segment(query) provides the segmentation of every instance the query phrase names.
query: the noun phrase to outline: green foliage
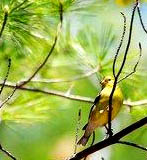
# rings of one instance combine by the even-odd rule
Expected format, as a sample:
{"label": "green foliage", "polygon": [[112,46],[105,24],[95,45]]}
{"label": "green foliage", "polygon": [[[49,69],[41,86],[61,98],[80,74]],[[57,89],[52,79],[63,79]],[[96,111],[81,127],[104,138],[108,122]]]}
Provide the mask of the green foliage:
{"label": "green foliage", "polygon": [[[44,0],[26,0],[22,1],[18,0],[0,0],[0,26],[3,25],[5,13],[8,12],[8,19],[1,37],[0,48],[0,79],[3,80],[7,70],[7,59],[11,57],[12,61],[8,82],[14,83],[29,77],[43,61],[51,47],[56,34],[58,25],[63,15],[62,29],[59,35],[57,44],[54,51],[47,63],[35,77],[26,87],[48,91],[59,91],[66,95],[78,95],[93,98],[99,93],[100,89],[99,81],[106,75],[112,74],[112,68],[113,58],[117,48],[121,34],[121,28],[117,33],[116,29],[120,21],[115,19],[115,17],[110,17],[104,16],[104,13],[112,15],[108,12],[109,2],[101,0],[98,2],[95,0]],[[42,160],[65,159],[59,156],[71,156],[74,149],[65,155],[57,154],[57,149],[64,137],[68,137],[68,142],[63,148],[69,144],[74,147],[75,131],[76,131],[78,111],[80,107],[82,111],[81,127],[86,123],[91,104],[67,99],[63,97],[28,91],[17,90],[15,94],[12,98],[0,111],[1,118],[0,131],[0,143],[17,157],[22,160]],[[134,75],[120,83],[124,96],[125,100],[137,101],[142,100],[147,98],[146,92],[147,88],[146,77],[147,77],[146,68],[146,62],[145,51],[143,51],[141,61]],[[147,110],[146,106],[132,106],[131,111],[128,111],[128,107],[124,106],[114,123],[116,131],[147,115]],[[121,159],[126,155],[125,159],[135,158],[140,157],[144,160],[145,156],[139,150],[135,153],[136,150],[129,147],[117,145],[111,148],[110,159]],[[126,65],[120,78],[131,72],[137,60],[138,54],[138,43],[134,34],[134,38],[132,42],[133,44],[129,53]],[[145,141],[147,133],[146,128],[136,132],[129,136],[127,140],[131,140],[140,144],[146,145]],[[5,87],[1,97],[2,102],[12,91],[12,89]],[[98,129],[96,141],[102,140],[105,134],[101,129]],[[126,42],[124,42],[123,50],[120,54],[117,63],[117,69],[121,64]],[[81,77],[92,71],[98,67],[98,71],[89,76]],[[1,152],[2,160],[8,160],[8,158]],[[114,18],[114,23],[109,23],[110,18]],[[73,81],[74,77],[80,77]],[[131,156],[127,154],[131,152]],[[80,135],[82,131],[80,128]],[[117,14],[117,8],[115,14]]]}

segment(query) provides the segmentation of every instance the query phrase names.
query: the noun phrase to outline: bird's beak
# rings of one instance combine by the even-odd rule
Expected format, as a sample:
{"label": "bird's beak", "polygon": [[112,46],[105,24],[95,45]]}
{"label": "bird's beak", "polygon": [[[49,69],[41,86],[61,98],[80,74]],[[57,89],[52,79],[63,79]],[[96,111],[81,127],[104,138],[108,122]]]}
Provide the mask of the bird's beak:
{"label": "bird's beak", "polygon": [[107,83],[107,81],[105,80],[103,80],[99,83],[103,86],[105,86]]}

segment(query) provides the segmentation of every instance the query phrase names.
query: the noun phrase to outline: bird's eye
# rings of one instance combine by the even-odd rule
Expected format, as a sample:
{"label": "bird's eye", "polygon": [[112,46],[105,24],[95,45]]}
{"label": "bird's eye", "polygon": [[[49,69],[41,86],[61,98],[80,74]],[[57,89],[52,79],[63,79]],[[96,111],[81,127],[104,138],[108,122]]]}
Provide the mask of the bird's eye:
{"label": "bird's eye", "polygon": [[111,79],[108,79],[108,81],[111,81]]}

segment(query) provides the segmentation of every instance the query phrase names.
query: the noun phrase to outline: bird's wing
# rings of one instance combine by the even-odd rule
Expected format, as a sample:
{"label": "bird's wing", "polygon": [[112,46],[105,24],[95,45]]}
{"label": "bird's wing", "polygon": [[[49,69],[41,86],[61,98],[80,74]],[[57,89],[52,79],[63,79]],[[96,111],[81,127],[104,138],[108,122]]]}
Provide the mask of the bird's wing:
{"label": "bird's wing", "polygon": [[104,89],[103,89],[100,95],[100,99],[99,100],[96,104],[97,108],[98,111],[101,112],[107,109],[109,104],[109,98],[111,91],[112,90],[106,88]]}
{"label": "bird's wing", "polygon": [[95,98],[94,102],[94,106],[95,105],[99,102],[101,95],[100,94]]}
{"label": "bird's wing", "polygon": [[[101,96],[102,95],[98,95],[95,99],[93,105],[92,104],[90,111],[88,120],[90,117],[92,112],[96,106],[97,102],[98,104]],[[88,122],[83,128],[83,130],[85,130],[88,124]]]}
{"label": "bird's wing", "polygon": [[92,112],[95,108],[97,104],[98,104],[101,97],[101,95],[99,95],[95,98],[94,103],[91,107],[89,115],[89,119],[90,117]]}

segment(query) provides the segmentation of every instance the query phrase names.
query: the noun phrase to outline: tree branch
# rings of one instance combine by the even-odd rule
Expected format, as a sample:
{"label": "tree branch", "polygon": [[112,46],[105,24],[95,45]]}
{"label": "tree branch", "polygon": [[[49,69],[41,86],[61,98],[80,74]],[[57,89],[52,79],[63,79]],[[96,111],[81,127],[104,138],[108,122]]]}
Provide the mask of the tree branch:
{"label": "tree branch", "polygon": [[58,36],[56,35],[52,46],[48,54],[44,60],[41,64],[29,78],[25,81],[20,82],[17,86],[17,88],[25,85],[31,81],[36,75],[43,67],[44,66],[51,55],[54,49],[57,42],[57,40]]}
{"label": "tree branch", "polygon": [[0,90],[0,96],[3,90],[8,77],[11,65],[11,59],[8,59],[8,69],[3,83]]}
{"label": "tree branch", "polygon": [[8,96],[6,100],[5,100],[0,104],[0,108],[10,100],[14,94],[16,90],[20,88],[25,85],[31,81],[31,79],[33,79],[36,75],[43,67],[46,63],[48,59],[52,53],[55,47],[57,40],[58,36],[56,34],[54,41],[54,42],[48,54],[44,60],[41,64],[36,70],[26,81],[22,81],[15,85],[15,87],[13,87],[14,89],[12,93],[11,92],[10,96]]}
{"label": "tree branch", "polygon": [[[94,100],[94,98],[80,96],[78,95],[68,95],[64,92],[55,90],[44,90],[35,88],[27,87],[18,87],[17,89],[19,90],[33,92],[40,93],[48,95],[52,95],[65,98],[71,100],[79,101],[88,103],[93,104]],[[133,101],[129,101],[127,100],[122,103],[127,106],[134,106],[147,105],[147,99],[142,100],[136,101],[131,102]],[[7,82],[5,85],[5,87],[11,88],[15,88],[16,87],[14,83]],[[3,84],[1,81],[0,86]]]}
{"label": "tree branch", "polygon": [[17,84],[16,84],[14,89],[10,96],[5,100],[4,101],[0,106],[1,107],[6,103],[7,103],[9,99],[10,101],[10,99],[14,94],[17,89],[20,88],[30,82],[36,75],[44,66],[48,60],[54,50],[54,49],[56,45],[59,33],[60,29],[61,31],[62,22],[60,22],[57,27],[57,32],[55,37],[54,40],[52,47],[51,46],[50,50],[47,55],[43,62],[39,66],[27,80],[23,81],[21,81]]}
{"label": "tree branch", "polygon": [[128,74],[124,77],[118,81],[118,83],[121,82],[121,81],[126,79],[136,72],[137,67],[140,61],[142,54],[142,50],[141,43],[139,43],[139,48],[140,52],[138,60],[133,69],[133,71]]}
{"label": "tree branch", "polygon": [[129,31],[129,35],[127,44],[126,49],[124,55],[123,61],[119,70],[116,76],[118,80],[119,75],[120,75],[125,64],[127,58],[128,50],[129,50],[132,37],[133,24],[134,20],[135,12],[138,5],[138,3],[137,1],[133,9],[131,19]]}
{"label": "tree branch", "polygon": [[[109,105],[108,120],[108,133],[110,137],[113,135],[111,123],[112,111],[112,103],[113,95],[115,91],[118,81],[118,79],[124,67],[127,57],[128,52],[129,50],[132,37],[133,24],[134,20],[135,12],[138,5],[138,2],[136,2],[132,12],[131,21],[130,23],[129,34],[128,40],[126,48],[123,59],[122,63],[117,74],[115,75],[114,73],[113,77],[114,75],[114,82],[113,86],[109,99]],[[116,61],[114,58],[113,65],[114,66],[115,66],[115,61]],[[117,57],[117,55],[114,56]],[[115,69],[113,66],[114,70],[115,70]]]}
{"label": "tree branch", "polygon": [[59,0],[59,12],[61,25],[62,28],[63,20],[63,14],[64,10],[63,9],[63,5],[61,1]]}
{"label": "tree branch", "polygon": [[138,13],[141,25],[145,33],[147,34],[147,31],[143,22],[140,10],[139,6],[138,4],[137,9]]}
{"label": "tree branch", "polygon": [[[61,97],[72,100],[80,101],[82,102],[93,103],[94,99],[88,97],[84,97],[77,95],[70,95],[65,93],[65,92],[53,90],[44,90],[35,88],[25,87],[17,86],[17,89],[24,91],[28,91],[32,92],[41,93],[49,95],[52,95]],[[5,87],[14,88],[16,87],[16,85],[12,83],[8,83],[8,81],[5,85]],[[0,83],[1,86],[3,84],[1,83]]]}
{"label": "tree branch", "polygon": [[115,144],[122,138],[136,130],[141,127],[145,125],[146,123],[147,125],[147,117],[146,117],[144,118],[143,118],[140,120],[132,124],[119,132],[109,138],[106,139],[86,149],[76,154],[75,157],[74,157],[69,160],[79,160],[93,153],[109,146]]}
{"label": "tree branch", "polygon": [[17,88],[16,86],[15,86],[11,94],[0,104],[0,108],[2,108],[4,104],[5,104],[11,99],[15,92]]}
{"label": "tree branch", "polygon": [[[20,83],[15,85],[15,87],[13,86],[14,89],[13,90],[11,94],[0,104],[0,108],[9,101],[14,94],[17,89],[21,87],[30,82],[43,67],[46,63],[49,58],[54,50],[55,47],[57,42],[59,32],[59,28],[60,30],[62,26],[63,16],[62,16],[62,20],[59,24],[57,28],[57,32],[52,46],[49,52],[44,60],[41,64],[36,70],[26,81],[20,82]],[[9,8],[7,5],[4,9],[4,18],[2,26],[0,32],[0,39],[2,35],[6,25],[8,18]],[[4,152],[5,154],[11,158],[11,159],[16,160],[16,158],[7,151],[5,149],[4,150],[0,144],[0,150]],[[9,73],[10,65],[11,64],[9,60],[9,64],[7,74],[5,78],[1,88],[0,93],[1,94],[4,87]],[[11,10],[11,13],[15,10],[23,5],[27,0],[24,0],[22,3]],[[60,13],[60,18],[61,16],[64,13]],[[62,4],[59,5],[62,6]],[[60,19],[61,21],[61,18]]]}
{"label": "tree branch", "polygon": [[[17,87],[21,87],[25,85],[31,81],[36,75],[44,66],[53,52],[56,45],[59,33],[59,32],[61,29],[63,21],[63,17],[62,16],[62,20],[59,24],[58,23],[57,30],[56,32],[57,32],[55,37],[54,40],[52,47],[51,46],[50,50],[47,55],[43,62],[42,62],[40,66],[39,64],[39,66],[31,76],[25,81],[19,82],[19,85],[18,83]],[[61,13],[59,13],[60,15],[61,17]]]}
{"label": "tree branch", "polygon": [[124,38],[126,31],[126,18],[124,14],[124,13],[121,12],[122,17],[123,15],[124,23],[123,32],[121,38],[120,43],[118,47],[117,51],[114,58],[113,67],[113,72],[114,78],[116,76],[115,71],[115,67],[117,58],[120,50],[123,43]]}
{"label": "tree branch", "polygon": [[11,153],[6,150],[0,145],[0,150],[4,153],[9,157],[14,160],[16,160],[16,159]]}
{"label": "tree branch", "polygon": [[[2,37],[2,34],[3,34],[6,25],[7,23],[7,20],[8,20],[8,11],[6,9],[4,13],[4,20],[3,20],[2,26],[0,31],[0,38]],[[6,8],[7,9],[7,8]]]}
{"label": "tree branch", "polygon": [[116,143],[123,144],[137,148],[141,149],[142,150],[147,151],[147,148],[141,146],[137,144],[130,142],[123,141],[119,141]]}
{"label": "tree branch", "polygon": [[147,105],[147,99],[143,100],[141,100],[132,102],[127,100],[125,102],[124,100],[124,105],[130,106],[134,106]]}

